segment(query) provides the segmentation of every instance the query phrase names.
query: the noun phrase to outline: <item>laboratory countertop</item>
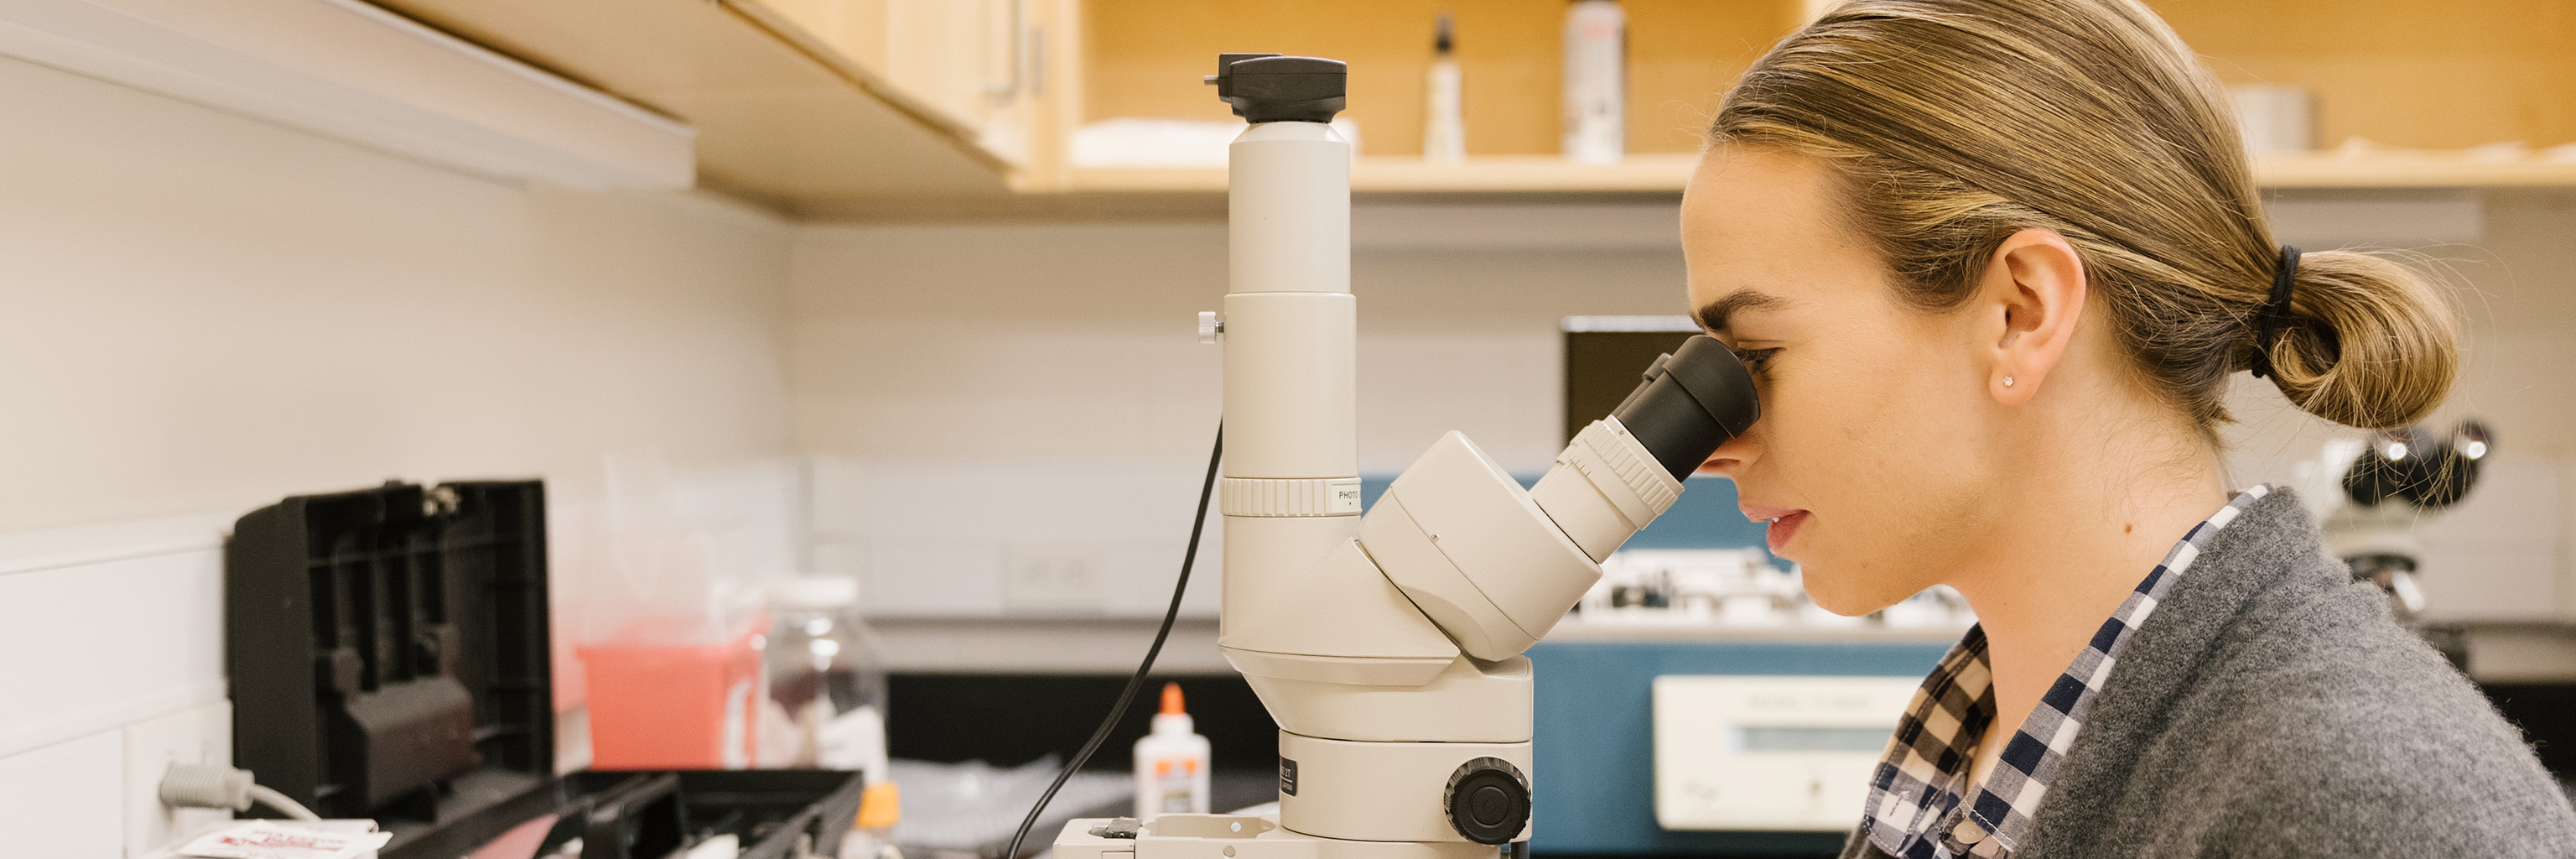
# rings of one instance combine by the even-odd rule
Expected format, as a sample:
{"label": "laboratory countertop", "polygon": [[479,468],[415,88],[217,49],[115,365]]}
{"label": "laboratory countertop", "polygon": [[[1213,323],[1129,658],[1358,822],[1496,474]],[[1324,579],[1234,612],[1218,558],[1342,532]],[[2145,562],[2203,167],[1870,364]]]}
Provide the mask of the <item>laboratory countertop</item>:
{"label": "laboratory countertop", "polygon": [[1628,641],[1845,642],[1949,644],[1957,642],[1968,628],[1962,625],[1906,627],[1866,624],[1839,626],[1788,624],[1764,626],[1691,623],[1635,622],[1586,623],[1570,620],[1555,627],[1544,639],[1549,642]]}

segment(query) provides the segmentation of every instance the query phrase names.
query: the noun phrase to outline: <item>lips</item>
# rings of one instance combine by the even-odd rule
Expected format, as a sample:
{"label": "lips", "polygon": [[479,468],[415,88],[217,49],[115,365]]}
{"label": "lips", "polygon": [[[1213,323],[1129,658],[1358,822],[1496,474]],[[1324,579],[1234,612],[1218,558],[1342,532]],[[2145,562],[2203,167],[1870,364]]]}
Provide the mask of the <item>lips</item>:
{"label": "lips", "polygon": [[1752,522],[1767,523],[1766,541],[1770,550],[1775,554],[1780,553],[1799,528],[1809,517],[1809,511],[1787,508],[1775,508],[1746,504],[1740,506],[1741,512]]}

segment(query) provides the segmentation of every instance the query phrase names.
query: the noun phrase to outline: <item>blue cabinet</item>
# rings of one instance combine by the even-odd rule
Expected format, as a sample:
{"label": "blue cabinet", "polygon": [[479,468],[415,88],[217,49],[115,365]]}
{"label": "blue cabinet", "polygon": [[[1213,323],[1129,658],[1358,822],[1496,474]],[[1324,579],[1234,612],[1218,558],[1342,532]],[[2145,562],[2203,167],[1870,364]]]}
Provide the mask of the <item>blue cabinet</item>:
{"label": "blue cabinet", "polygon": [[1546,854],[1830,855],[1843,843],[1841,833],[1677,832],[1659,828],[1654,814],[1651,688],[1654,676],[1669,674],[1840,675],[1925,676],[1948,649],[1948,644],[1921,641],[1728,639],[1548,640],[1528,651],[1536,667],[1533,853]]}

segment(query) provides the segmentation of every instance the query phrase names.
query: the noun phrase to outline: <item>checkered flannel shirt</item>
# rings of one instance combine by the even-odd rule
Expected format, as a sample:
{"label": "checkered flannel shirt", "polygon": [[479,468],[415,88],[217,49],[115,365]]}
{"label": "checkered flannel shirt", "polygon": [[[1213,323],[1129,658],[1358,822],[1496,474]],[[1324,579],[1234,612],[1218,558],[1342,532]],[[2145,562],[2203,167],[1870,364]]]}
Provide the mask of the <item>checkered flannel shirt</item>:
{"label": "checkered flannel shirt", "polygon": [[1967,801],[1969,764],[1997,713],[1986,638],[1981,626],[1972,628],[1932,672],[1907,707],[1884,759],[1875,769],[1859,833],[1879,850],[1901,859],[2000,859],[2010,856],[2027,831],[2050,782],[2091,709],[2093,698],[2131,637],[2212,537],[2272,488],[2260,484],[2237,495],[2231,503],[2189,531],[2133,591],[2044,696],[2003,749],[1998,765]]}

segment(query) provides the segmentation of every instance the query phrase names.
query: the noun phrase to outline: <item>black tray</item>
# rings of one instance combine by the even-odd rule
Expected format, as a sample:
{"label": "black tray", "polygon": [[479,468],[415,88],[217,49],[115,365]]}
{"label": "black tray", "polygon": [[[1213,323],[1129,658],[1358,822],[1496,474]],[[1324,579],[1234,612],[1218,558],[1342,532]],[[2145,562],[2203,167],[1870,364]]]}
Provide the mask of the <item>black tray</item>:
{"label": "black tray", "polygon": [[551,848],[574,836],[583,839],[582,859],[660,859],[715,835],[734,834],[742,840],[740,859],[786,859],[799,854],[799,844],[819,855],[834,856],[856,815],[863,783],[859,773],[821,770],[654,771],[650,772],[585,771],[573,773],[496,805],[444,823],[380,851],[380,859],[458,859],[514,828],[549,813],[561,815],[545,846]]}

